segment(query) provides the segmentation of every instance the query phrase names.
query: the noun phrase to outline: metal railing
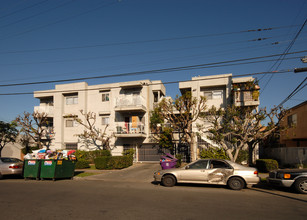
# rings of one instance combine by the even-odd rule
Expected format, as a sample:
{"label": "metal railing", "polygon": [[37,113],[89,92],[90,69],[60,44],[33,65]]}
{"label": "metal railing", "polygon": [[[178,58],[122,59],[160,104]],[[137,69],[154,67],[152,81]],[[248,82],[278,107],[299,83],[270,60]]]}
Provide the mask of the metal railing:
{"label": "metal railing", "polygon": [[131,122],[127,123],[128,122],[117,122],[116,125],[116,134],[145,134],[145,125],[143,123],[139,122],[135,123]]}
{"label": "metal railing", "polygon": [[139,96],[121,96],[116,98],[116,103],[115,107],[129,107],[144,106],[144,104],[145,102],[143,97]]}

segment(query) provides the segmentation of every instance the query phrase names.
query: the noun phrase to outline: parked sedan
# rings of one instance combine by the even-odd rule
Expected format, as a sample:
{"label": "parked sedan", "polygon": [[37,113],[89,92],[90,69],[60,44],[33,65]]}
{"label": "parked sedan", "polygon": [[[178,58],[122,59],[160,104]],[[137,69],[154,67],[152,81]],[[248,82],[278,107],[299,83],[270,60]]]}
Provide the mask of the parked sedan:
{"label": "parked sedan", "polygon": [[236,190],[240,190],[246,186],[250,186],[258,183],[260,180],[257,169],[243,166],[239,164],[227,160],[211,159],[202,159],[191,163],[181,168],[169,169],[164,170],[160,170],[154,173],[154,177],[155,181],[161,182],[161,184],[167,187],[171,187],[178,183],[188,183],[207,184],[228,185],[231,189]]}
{"label": "parked sedan", "polygon": [[307,169],[281,169],[279,170],[271,171],[267,180],[270,184],[278,186],[287,187],[294,187],[296,191],[303,194],[307,194]]}
{"label": "parked sedan", "polygon": [[5,175],[22,175],[23,166],[23,162],[19,159],[15,158],[4,157],[0,157],[0,179]]}

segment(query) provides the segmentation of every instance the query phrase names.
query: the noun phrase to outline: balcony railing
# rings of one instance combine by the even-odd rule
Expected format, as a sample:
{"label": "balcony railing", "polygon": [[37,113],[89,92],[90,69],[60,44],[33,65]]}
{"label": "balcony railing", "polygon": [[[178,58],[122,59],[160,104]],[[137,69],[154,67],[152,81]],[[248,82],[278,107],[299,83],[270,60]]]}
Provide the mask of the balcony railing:
{"label": "balcony railing", "polygon": [[141,122],[135,123],[129,122],[131,123],[119,122],[117,123],[116,124],[116,130],[115,134],[122,135],[131,135],[131,134],[135,135],[139,134],[141,135],[145,135],[145,125],[142,123]]}
{"label": "balcony railing", "polygon": [[40,113],[47,113],[47,116],[53,116],[54,112],[54,106],[50,105],[39,105],[41,106],[36,106],[34,107],[34,111],[36,111]]}
{"label": "balcony railing", "polygon": [[234,92],[234,102],[235,106],[249,106],[258,105],[260,104],[259,99],[259,90],[251,90],[245,91],[239,90]]}
{"label": "balcony railing", "polygon": [[143,97],[139,96],[123,96],[116,98],[115,110],[135,109],[139,109],[146,110],[145,103],[145,101]]}

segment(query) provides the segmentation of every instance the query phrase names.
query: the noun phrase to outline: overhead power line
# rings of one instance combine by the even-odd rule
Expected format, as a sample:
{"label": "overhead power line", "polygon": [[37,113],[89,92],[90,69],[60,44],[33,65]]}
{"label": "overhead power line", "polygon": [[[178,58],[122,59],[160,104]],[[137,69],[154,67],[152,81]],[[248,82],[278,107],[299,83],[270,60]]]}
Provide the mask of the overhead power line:
{"label": "overhead power line", "polygon": [[5,15],[1,16],[0,15],[0,19],[2,19],[6,17],[10,16],[17,13],[21,11],[28,10],[26,9],[32,8],[43,3],[48,1],[49,0],[45,0],[31,5],[29,5],[27,7],[17,10]]}
{"label": "overhead power line", "polygon": [[[179,71],[195,69],[199,69],[206,68],[218,65],[232,63],[238,62],[245,61],[260,59],[273,57],[280,56],[280,54],[275,54],[273,55],[269,55],[265,56],[248,58],[225,61],[209,63],[193,65],[177,67],[166,68],[162,69],[149,70],[136,72],[124,73],[105,75],[101,76],[89,77],[75,78],[71,79],[55,80],[46,81],[32,82],[21,83],[9,84],[4,84],[0,85],[0,87],[20,86],[31,85],[40,84],[57,83],[61,82],[78,81],[94,79],[108,78],[113,77],[118,77],[136,75],[140,75],[157,73],[161,73],[173,71]],[[298,51],[287,54],[295,54],[300,53],[307,52],[307,50],[303,51]]]}
{"label": "overhead power line", "polygon": [[[285,57],[288,53],[294,44],[300,34],[305,26],[307,22],[307,17],[304,22],[301,26],[299,30],[296,34],[295,36],[283,53],[284,54],[281,54],[278,60],[273,64],[269,70],[269,71],[273,70],[274,66],[276,66],[275,69],[278,69],[281,64],[283,61]],[[262,92],[263,94],[263,92],[271,80],[272,80],[273,76],[274,75],[271,75],[267,82],[264,86]]]}
{"label": "overhead power line", "polygon": [[305,77],[305,78],[292,92],[288,95],[289,96],[285,98],[276,108],[279,108],[280,107],[290,99],[301,90],[307,85],[305,82],[307,79],[307,77]]}
{"label": "overhead power line", "polygon": [[59,19],[53,22],[51,22],[47,24],[36,27],[28,30],[11,35],[5,37],[0,39],[1,40],[2,40],[18,36],[31,32],[48,27],[49,26],[63,22],[64,22],[73,18],[87,14],[100,9],[103,8],[113,5],[117,3],[117,1],[107,4],[104,3],[94,8],[78,14],[74,15],[61,19]]}
{"label": "overhead power line", "polygon": [[[280,27],[276,27],[260,29],[248,30],[238,31],[234,32],[230,32],[211,34],[193,35],[178,37],[165,38],[146,40],[133,41],[123,42],[112,43],[100,44],[89,45],[77,46],[66,47],[48,48],[26,50],[6,51],[0,52],[0,54],[5,54],[24,53],[42,52],[47,51],[66,50],[77,49],[94,48],[99,47],[114,46],[129,45],[136,44],[149,43],[166,41],[181,40],[200,38],[219,36],[235,34],[243,33],[247,33],[255,31],[265,31],[278,29],[285,28],[294,27],[292,26],[282,26]],[[249,41],[255,41],[266,40],[266,38],[257,38]]]}
{"label": "overhead power line", "polygon": [[[111,87],[96,88],[98,87],[94,88],[67,90],[58,90],[40,91],[36,91],[35,94],[47,94],[51,92],[54,93],[59,93],[66,92],[64,93],[78,92],[85,91],[102,90],[118,88],[121,88],[118,86],[109,86]],[[21,92],[19,93],[0,93],[0,96],[19,95],[32,95],[35,93],[33,92]],[[259,72],[257,73],[249,73],[245,74],[233,75],[233,77],[243,77],[257,75],[266,74],[269,72]],[[153,85],[159,85],[164,84],[162,85],[173,84],[183,82],[188,82],[191,80],[187,80],[183,81],[174,81],[164,82],[158,83],[158,82],[150,84]],[[292,70],[281,70],[277,71],[270,72],[270,73],[275,74],[279,74],[283,73],[292,72]],[[215,76],[217,77],[212,77],[205,79],[198,79],[201,81],[210,80],[215,79],[224,78],[224,76]]]}
{"label": "overhead power line", "polygon": [[36,14],[26,17],[10,23],[0,26],[0,28],[2,28],[13,25],[18,23],[23,22],[30,19],[46,13],[59,8],[64,6],[73,2],[73,0],[69,1],[54,7],[48,9],[40,12]]}

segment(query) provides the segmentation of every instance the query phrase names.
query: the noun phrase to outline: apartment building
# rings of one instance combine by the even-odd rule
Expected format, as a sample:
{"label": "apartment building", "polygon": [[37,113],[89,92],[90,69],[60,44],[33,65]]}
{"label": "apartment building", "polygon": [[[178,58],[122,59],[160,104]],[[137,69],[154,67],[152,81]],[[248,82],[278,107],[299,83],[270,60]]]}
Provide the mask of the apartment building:
{"label": "apartment building", "polygon": [[307,147],[307,101],[305,101],[287,110],[284,120],[281,121],[281,124],[286,127],[288,128],[283,131],[281,132],[280,137],[280,143],[286,147]]}
{"label": "apartment building", "polygon": [[49,126],[53,127],[54,134],[52,137],[51,149],[75,149],[90,150],[96,148],[93,146],[86,146],[78,141],[76,134],[81,134],[85,128],[75,121],[72,116],[76,116],[82,120],[84,120],[83,116],[80,111],[96,113],[96,118],[95,127],[103,129],[107,126],[106,134],[112,136],[110,143],[112,150],[112,155],[121,155],[125,149],[134,148],[136,151],[136,161],[156,160],[158,155],[154,144],[150,142],[150,132],[149,128],[150,112],[154,108],[154,104],[158,102],[161,98],[165,96],[165,88],[161,81],[140,80],[142,81],[137,81],[97,85],[89,85],[85,82],[56,85],[54,90],[38,91],[34,92],[34,97],[40,100],[40,105],[34,107],[34,111],[45,112],[48,114],[49,122]]}
{"label": "apartment building", "polygon": [[[201,76],[193,77],[192,80],[179,83],[179,88],[182,94],[186,92],[191,92],[192,96],[196,97],[205,96],[207,100],[206,104],[208,109],[214,106],[220,109],[220,107],[224,108],[228,105],[232,105],[244,107],[251,106],[257,107],[260,104],[259,99],[259,86],[255,83],[255,79],[252,77],[244,77],[236,78],[231,74],[221,74],[223,75]],[[208,146],[216,146],[216,144],[203,135],[204,136],[198,137],[194,142],[198,144],[191,149],[191,158],[196,159],[198,154],[201,149]],[[196,121],[192,128],[194,132],[198,131],[196,124],[202,122]]]}

